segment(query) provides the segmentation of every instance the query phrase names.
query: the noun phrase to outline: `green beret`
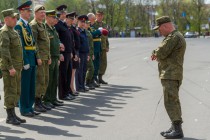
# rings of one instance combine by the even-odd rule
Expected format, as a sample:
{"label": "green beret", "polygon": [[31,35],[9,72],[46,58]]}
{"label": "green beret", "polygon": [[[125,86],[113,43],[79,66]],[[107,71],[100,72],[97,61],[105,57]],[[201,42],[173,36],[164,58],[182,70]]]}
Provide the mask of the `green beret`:
{"label": "green beret", "polygon": [[56,17],[56,11],[54,10],[48,10],[50,11],[46,11],[46,16],[55,17]]}
{"label": "green beret", "polygon": [[14,12],[14,9],[7,9],[5,10],[4,10],[1,12],[4,18],[8,16],[13,17],[15,17],[20,14]]}
{"label": "green beret", "polygon": [[35,13],[36,12],[40,10],[45,10],[45,7],[42,5],[36,5],[34,9]]}
{"label": "green beret", "polygon": [[171,22],[171,19],[167,16],[163,16],[156,19],[156,26],[152,29],[155,30],[159,29],[160,25],[164,24],[165,23]]}

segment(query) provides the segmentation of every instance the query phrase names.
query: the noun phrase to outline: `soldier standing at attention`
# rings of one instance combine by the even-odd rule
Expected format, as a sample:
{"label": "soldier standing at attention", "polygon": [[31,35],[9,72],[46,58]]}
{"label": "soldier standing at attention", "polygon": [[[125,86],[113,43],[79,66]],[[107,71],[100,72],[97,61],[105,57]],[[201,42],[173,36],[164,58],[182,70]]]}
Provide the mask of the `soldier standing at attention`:
{"label": "soldier standing at attention", "polygon": [[86,30],[86,33],[88,37],[89,49],[90,50],[89,53],[89,59],[87,63],[87,70],[86,77],[85,82],[86,80],[86,86],[89,87],[90,90],[95,89],[95,87],[92,82],[92,80],[94,73],[94,67],[93,63],[94,57],[94,53],[93,38],[91,32],[90,25],[90,21],[89,21],[85,23],[87,24],[85,26]]}
{"label": "soldier standing at attention", "polygon": [[46,27],[50,41],[50,49],[51,59],[51,63],[49,66],[49,82],[46,93],[43,99],[45,104],[53,108],[56,106],[62,106],[63,104],[57,100],[57,94],[58,80],[58,76],[59,70],[58,72],[60,60],[63,61],[63,60],[59,58],[63,56],[60,56],[60,46],[62,49],[62,47],[64,48],[63,44],[61,43],[60,42],[57,31],[56,30],[54,26],[55,25],[56,15],[56,11],[54,10],[49,10],[51,11],[46,11]]}
{"label": "soldier standing at attention", "polygon": [[77,91],[82,92],[90,91],[89,90],[89,88],[85,87],[85,80],[87,69],[87,61],[89,58],[88,59],[89,50],[88,37],[85,30],[85,23],[88,19],[89,18],[85,15],[82,15],[78,17],[78,30],[80,34],[80,47],[79,52],[80,64],[79,69],[80,70],[76,71],[76,87]]}
{"label": "soldier standing at attention", "polygon": [[32,117],[35,115],[39,115],[40,113],[34,111],[33,107],[35,96],[35,85],[36,63],[36,59],[35,54],[36,56],[36,51],[35,42],[33,37],[31,28],[28,23],[29,20],[31,15],[31,11],[32,9],[30,7],[32,3],[31,1],[27,1],[21,5],[17,8],[19,10],[20,14],[20,18],[15,27],[15,30],[17,30],[20,36],[22,45],[23,53],[23,62],[24,64],[23,69],[21,75],[21,94],[19,104],[20,112],[23,116]]}
{"label": "soldier standing at attention", "polygon": [[73,37],[73,43],[72,41],[73,48],[72,55],[73,53],[72,64],[72,71],[71,82],[70,87],[72,92],[71,95],[76,96],[80,95],[78,94],[80,93],[75,90],[75,74],[76,72],[79,68],[79,52],[80,42],[79,33],[76,28],[77,21],[76,16],[76,12],[71,12],[66,15],[66,19],[65,22],[67,23],[69,30],[71,33]]}
{"label": "soldier standing at attention", "polygon": [[59,40],[60,38],[61,43],[63,43],[65,48],[65,51],[61,51],[61,55],[62,53],[64,57],[64,61],[62,62],[60,62],[59,73],[59,99],[64,100],[71,100],[75,99],[75,97],[70,95],[71,90],[70,88],[72,69],[72,62],[71,60],[73,56],[72,53],[73,47],[71,43],[73,38],[72,39],[71,33],[68,28],[67,24],[65,22],[67,12],[66,14],[67,5],[61,5],[56,8],[58,12],[59,18],[59,20],[55,27],[59,35]]}
{"label": "soldier standing at attention", "polygon": [[183,121],[182,122],[182,118],[181,107],[179,97],[179,89],[181,85],[183,77],[183,68],[184,56],[186,48],[186,44],[185,40],[183,36],[180,32],[175,29],[169,17],[168,16],[164,16],[157,19],[156,18],[157,25],[152,29],[156,30],[158,29],[161,35],[165,37],[164,39],[158,48],[153,51],[151,58],[153,60],[157,60],[158,64],[159,74],[163,88],[164,98],[164,104],[167,112],[172,123],[171,128],[169,128],[169,130],[159,133],[167,139],[176,139],[184,137],[181,125]]}
{"label": "soldier standing at attention", "polygon": [[[106,71],[107,65],[107,52],[109,52],[109,45],[108,36],[102,35],[101,36],[101,50],[102,48],[100,58],[99,77],[99,83],[102,84],[109,84],[102,79],[104,78],[102,78]],[[103,27],[101,28],[107,29],[107,25],[103,22],[104,15],[103,11],[97,11],[96,14],[96,18],[95,27],[98,28]]]}
{"label": "soldier standing at attention", "polygon": [[34,107],[35,111],[40,112],[46,112],[46,111],[51,109],[51,107],[42,103],[42,97],[45,95],[47,88],[49,80],[49,65],[51,64],[50,49],[50,42],[45,24],[43,22],[45,18],[46,14],[45,13],[45,7],[42,5],[36,5],[34,9],[35,15],[34,13],[34,18],[30,23],[36,44],[37,54],[36,52],[36,56],[38,67],[37,65],[36,82],[36,90],[35,103]]}
{"label": "soldier standing at attention", "polygon": [[17,18],[18,14],[14,13],[14,9],[8,9],[2,11],[2,16],[3,14],[5,24],[0,30],[0,40],[1,60],[1,68],[3,76],[4,90],[4,106],[6,110],[7,114],[7,116],[6,123],[15,125],[19,125],[20,123],[24,123],[27,121],[23,119],[21,119],[17,116],[16,115],[15,110],[15,106],[20,96],[20,90],[21,86],[20,84],[21,76],[21,72],[23,65],[23,57],[21,43],[18,33],[14,30],[14,28],[17,22]]}

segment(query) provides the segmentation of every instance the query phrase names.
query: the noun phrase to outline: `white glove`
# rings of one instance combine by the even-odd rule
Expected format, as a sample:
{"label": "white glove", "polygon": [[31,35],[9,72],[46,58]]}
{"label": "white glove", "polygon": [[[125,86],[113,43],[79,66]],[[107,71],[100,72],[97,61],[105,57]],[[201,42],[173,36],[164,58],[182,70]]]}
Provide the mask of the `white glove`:
{"label": "white glove", "polygon": [[30,64],[26,64],[28,65],[24,65],[23,68],[24,70],[28,70],[30,68]]}
{"label": "white glove", "polygon": [[99,27],[98,30],[102,31],[103,28],[101,27]]}

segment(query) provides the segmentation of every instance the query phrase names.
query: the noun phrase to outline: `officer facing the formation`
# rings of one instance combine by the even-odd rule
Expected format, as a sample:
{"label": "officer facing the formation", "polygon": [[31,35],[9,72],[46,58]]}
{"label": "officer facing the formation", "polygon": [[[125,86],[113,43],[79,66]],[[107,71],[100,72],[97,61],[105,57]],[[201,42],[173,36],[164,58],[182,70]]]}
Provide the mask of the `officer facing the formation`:
{"label": "officer facing the formation", "polygon": [[58,20],[56,18],[56,11],[54,10],[49,10],[51,11],[46,11],[46,27],[50,41],[50,47],[51,63],[49,66],[49,82],[46,93],[43,99],[44,100],[44,104],[53,108],[56,106],[62,106],[61,102],[57,100],[57,94],[58,80],[58,76],[59,70],[58,72],[59,66],[58,66],[60,59],[60,47],[64,46],[62,45],[64,44],[60,43],[59,37],[56,30],[54,26],[56,22],[54,21]]}
{"label": "officer facing the formation", "polygon": [[36,112],[35,112],[33,108],[32,107],[34,103],[35,93],[35,86],[36,60],[35,53],[36,49],[34,45],[35,45],[35,42],[33,37],[31,28],[28,23],[29,20],[31,15],[31,11],[32,9],[30,7],[32,3],[31,1],[28,1],[24,3],[17,8],[19,10],[20,14],[20,18],[15,27],[15,30],[17,30],[20,36],[22,45],[23,53],[23,59],[24,64],[23,69],[21,75],[21,94],[19,104],[20,111],[22,116],[32,117],[35,115],[41,114]]}
{"label": "officer facing the formation", "polygon": [[45,24],[44,25],[43,21],[45,18],[45,7],[42,5],[37,5],[36,7],[35,5],[34,11],[35,13],[34,18],[30,23],[34,37],[36,44],[36,50],[37,50],[36,54],[37,64],[38,64],[37,68],[36,79],[36,88],[35,105],[34,107],[35,111],[42,112],[46,112],[46,110],[50,110],[52,108],[42,103],[42,97],[45,95],[49,80],[49,65],[51,64],[50,49],[50,42],[48,36],[48,35]]}
{"label": "officer facing the formation", "polygon": [[[101,52],[100,61],[99,76],[99,83],[104,84],[109,84],[102,79],[104,78],[102,78],[106,71],[107,65],[107,53],[109,50],[109,45],[108,36],[106,35],[102,35],[101,38],[101,50],[102,48]],[[97,11],[96,14],[96,18],[95,27],[98,28],[103,27],[101,28],[107,29],[107,25],[103,22],[104,15],[103,11]]]}
{"label": "officer facing the formation", "polygon": [[18,14],[14,13],[14,9],[8,9],[2,11],[2,14],[4,18],[5,25],[1,28],[0,32],[0,36],[1,64],[1,68],[3,76],[4,90],[4,106],[7,112],[7,116],[6,123],[17,125],[21,123],[25,123],[27,121],[17,117],[15,111],[15,107],[20,96],[20,89],[21,85],[20,84],[21,76],[21,72],[23,65],[23,57],[21,43],[18,33],[14,30],[14,28],[17,22],[17,18]]}
{"label": "officer facing the formation", "polygon": [[61,43],[63,43],[65,48],[65,51],[61,51],[61,55],[62,53],[64,57],[64,61],[60,63],[59,72],[59,99],[64,100],[71,100],[75,99],[75,97],[70,95],[71,89],[70,91],[70,86],[72,69],[71,64],[72,66],[71,58],[72,60],[72,51],[73,47],[71,43],[73,38],[72,37],[67,25],[66,26],[65,20],[67,12],[66,14],[67,5],[61,5],[56,8],[59,13],[59,20],[55,27],[59,35],[59,40],[60,38]]}
{"label": "officer facing the formation", "polygon": [[164,98],[164,102],[166,110],[172,123],[172,125],[170,129],[166,131],[160,133],[162,136],[168,139],[173,139],[180,138],[184,137],[181,125],[183,121],[182,122],[182,118],[181,107],[179,97],[179,89],[182,82],[183,76],[183,64],[185,51],[186,47],[186,43],[184,38],[182,34],[174,28],[173,24],[172,24],[170,19],[168,16],[164,16],[162,17],[161,17],[156,20],[157,24],[154,28],[154,30],[159,30],[160,34],[164,36],[165,37],[164,39],[158,48],[153,51],[151,58],[153,60],[157,60],[158,64],[159,74],[163,88]]}
{"label": "officer facing the formation", "polygon": [[89,48],[88,37],[85,30],[85,23],[88,19],[89,18],[85,15],[82,15],[78,17],[78,30],[80,34],[80,45],[79,52],[80,64],[79,69],[80,70],[76,71],[76,87],[77,91],[82,92],[90,91],[88,87],[85,87],[85,80],[87,69],[87,60],[89,59],[88,56],[89,52]]}

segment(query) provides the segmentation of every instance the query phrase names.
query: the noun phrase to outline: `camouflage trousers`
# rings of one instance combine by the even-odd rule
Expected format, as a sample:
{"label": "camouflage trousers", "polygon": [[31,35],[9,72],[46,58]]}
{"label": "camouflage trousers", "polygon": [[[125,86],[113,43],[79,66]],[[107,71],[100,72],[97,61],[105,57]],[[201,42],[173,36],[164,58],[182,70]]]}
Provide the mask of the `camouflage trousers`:
{"label": "camouflage trousers", "polygon": [[173,122],[180,121],[182,122],[182,117],[181,117],[182,115],[180,102],[179,97],[179,88],[182,82],[181,80],[173,80],[161,79],[161,83],[163,87],[164,98],[164,102],[165,108],[171,121]]}
{"label": "camouflage trousers", "polygon": [[36,93],[35,97],[38,98],[40,98],[45,95],[48,85],[49,79],[49,69],[48,60],[42,60],[42,65],[38,66],[37,65],[36,78]]}
{"label": "camouflage trousers", "polygon": [[10,74],[8,70],[2,70],[3,77],[4,89],[4,107],[5,109],[9,109],[14,108],[19,100],[20,96],[21,88],[21,70],[17,70],[16,68],[16,72],[15,76],[10,76]]}
{"label": "camouflage trousers", "polygon": [[107,54],[106,50],[102,50],[101,52],[100,59],[100,64],[99,71],[99,75],[104,75],[107,67]]}
{"label": "camouflage trousers", "polygon": [[87,63],[87,70],[86,77],[86,81],[91,81],[93,77],[94,73],[94,65],[92,59],[90,59]]}

